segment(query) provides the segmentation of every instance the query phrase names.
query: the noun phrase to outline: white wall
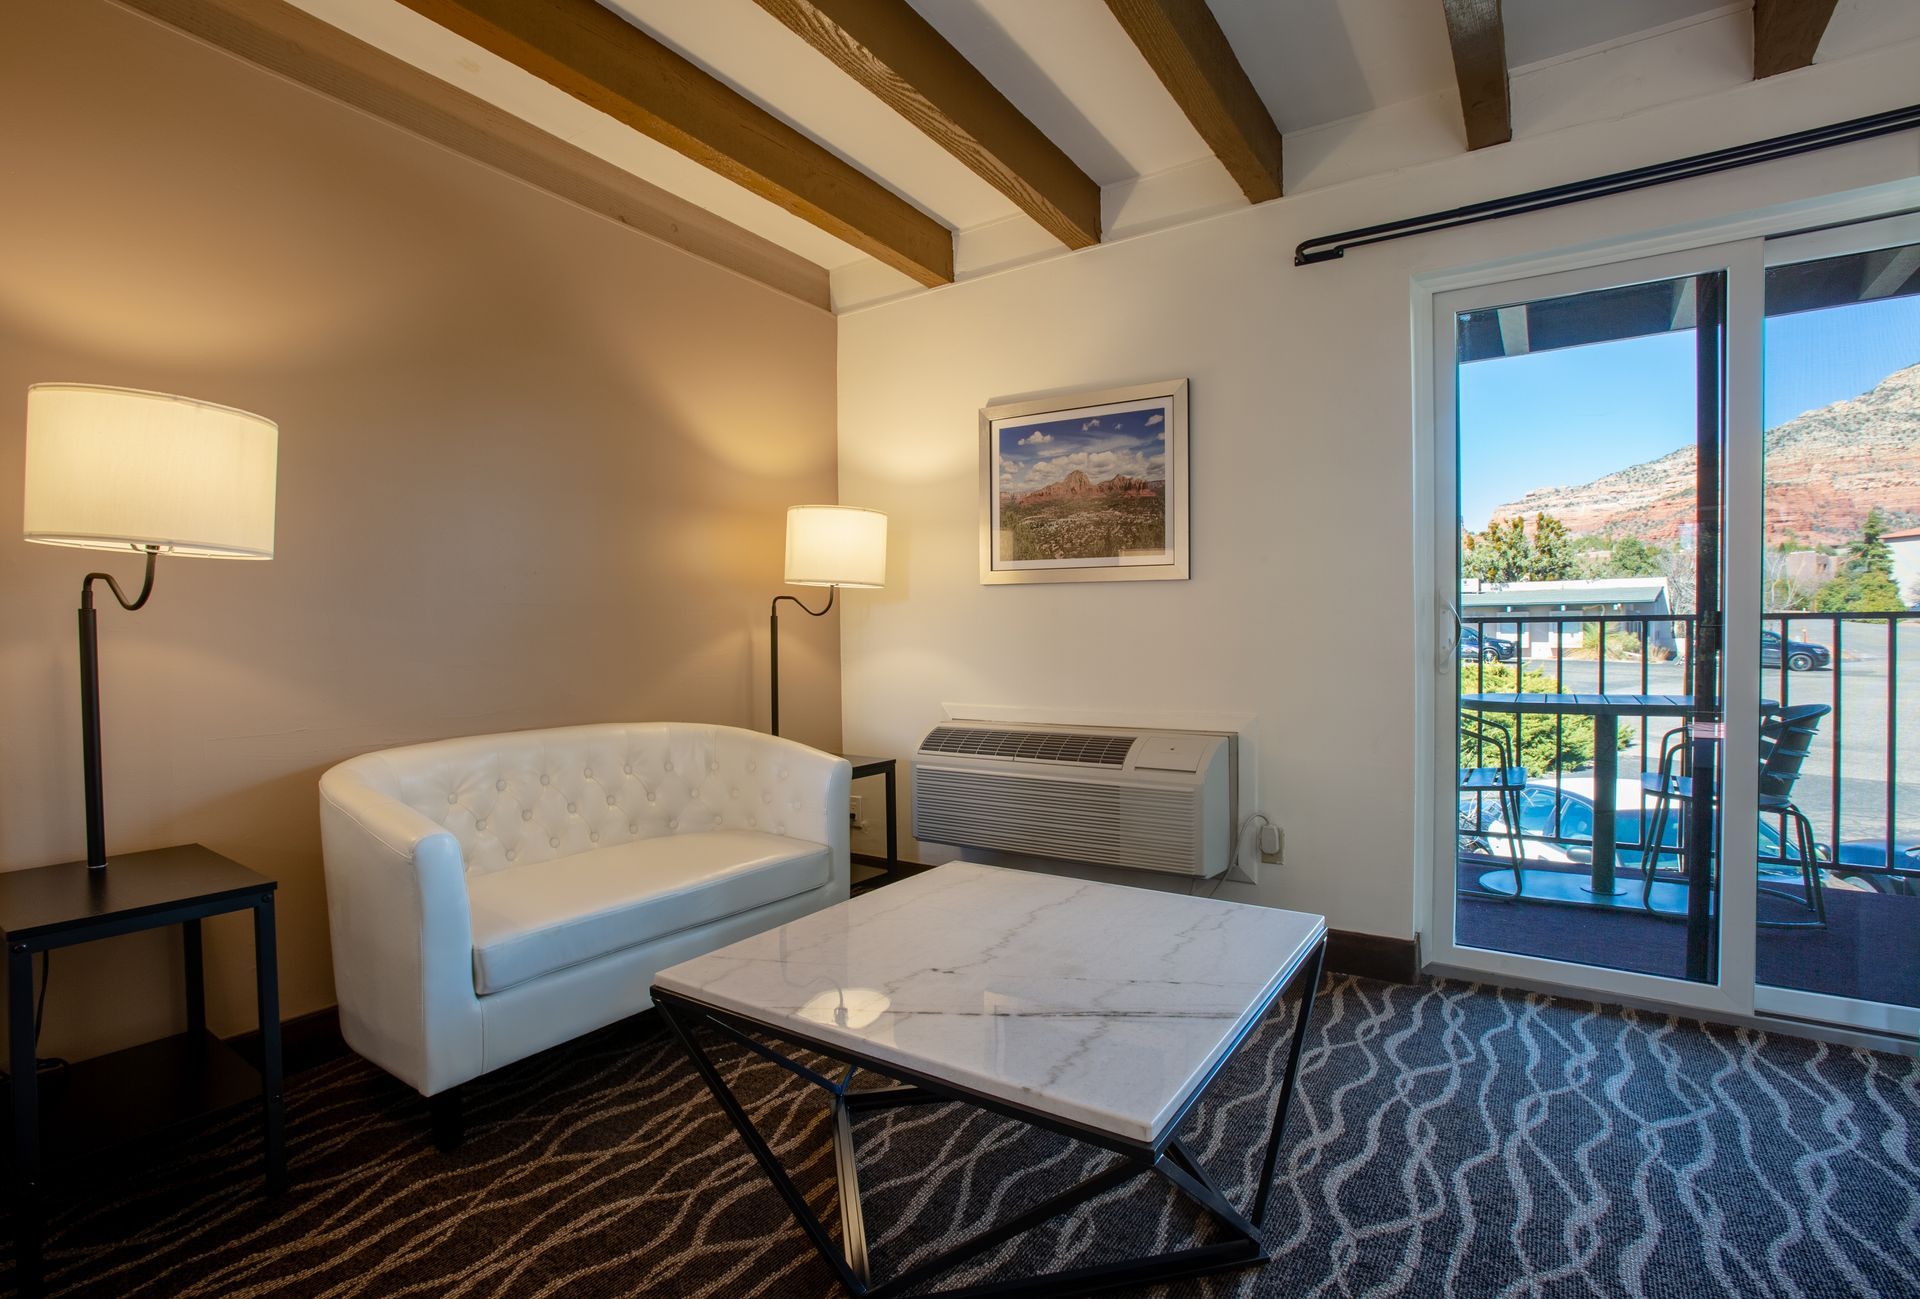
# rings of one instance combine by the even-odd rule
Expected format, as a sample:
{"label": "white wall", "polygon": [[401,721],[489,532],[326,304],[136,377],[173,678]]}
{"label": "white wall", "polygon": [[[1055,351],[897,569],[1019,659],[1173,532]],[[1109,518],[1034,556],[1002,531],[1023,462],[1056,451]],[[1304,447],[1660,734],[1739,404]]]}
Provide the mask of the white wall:
{"label": "white wall", "polygon": [[[1357,251],[1341,262],[1295,269],[1291,249],[1308,237],[1898,107],[1913,99],[1914,47],[1910,45],[1383,176],[1344,184],[843,315],[839,335],[840,500],[889,511],[894,525],[889,588],[849,594],[842,624],[844,739],[851,750],[907,756],[946,702],[1253,714],[1258,732],[1261,809],[1286,829],[1286,863],[1223,895],[1324,912],[1336,928],[1405,937],[1416,930],[1415,862],[1429,833],[1415,810],[1432,660],[1432,611],[1416,515],[1427,508],[1416,416],[1416,277],[1739,214],[1920,175],[1920,137],[1909,135],[1548,213]],[[1187,583],[983,586],[977,582],[977,409],[986,404],[1049,392],[1183,376],[1192,379],[1193,575]],[[881,819],[872,814],[861,845],[872,851]]]}
{"label": "white wall", "polygon": [[1914,592],[1920,591],[1920,537],[1905,537],[1892,540],[1890,544],[1894,569],[1893,578],[1904,602],[1912,602],[1915,598]]}

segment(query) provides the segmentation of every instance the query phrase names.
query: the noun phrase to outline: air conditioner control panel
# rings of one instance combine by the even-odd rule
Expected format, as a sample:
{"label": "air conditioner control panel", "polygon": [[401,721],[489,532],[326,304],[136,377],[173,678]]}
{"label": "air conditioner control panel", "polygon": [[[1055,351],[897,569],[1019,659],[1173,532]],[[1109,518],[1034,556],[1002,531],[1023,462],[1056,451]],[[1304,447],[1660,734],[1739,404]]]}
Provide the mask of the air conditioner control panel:
{"label": "air conditioner control panel", "polygon": [[1156,735],[1146,734],[1137,739],[1131,756],[1133,769],[1191,773],[1199,772],[1211,745],[1208,737],[1197,735]]}

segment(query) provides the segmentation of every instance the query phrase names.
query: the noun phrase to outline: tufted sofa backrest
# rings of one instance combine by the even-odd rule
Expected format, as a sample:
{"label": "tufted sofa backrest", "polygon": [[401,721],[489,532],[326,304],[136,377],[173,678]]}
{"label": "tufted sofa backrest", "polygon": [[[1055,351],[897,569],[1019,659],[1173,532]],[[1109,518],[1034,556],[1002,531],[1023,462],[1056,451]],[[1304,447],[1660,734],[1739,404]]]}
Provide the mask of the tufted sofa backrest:
{"label": "tufted sofa backrest", "polygon": [[760,733],[722,726],[673,723],[610,723],[452,739],[371,753],[342,764],[340,770],[425,815],[457,837],[470,874],[564,857],[641,838],[729,829],[789,834],[788,822],[819,821],[818,796],[803,793],[790,768],[807,750]]}

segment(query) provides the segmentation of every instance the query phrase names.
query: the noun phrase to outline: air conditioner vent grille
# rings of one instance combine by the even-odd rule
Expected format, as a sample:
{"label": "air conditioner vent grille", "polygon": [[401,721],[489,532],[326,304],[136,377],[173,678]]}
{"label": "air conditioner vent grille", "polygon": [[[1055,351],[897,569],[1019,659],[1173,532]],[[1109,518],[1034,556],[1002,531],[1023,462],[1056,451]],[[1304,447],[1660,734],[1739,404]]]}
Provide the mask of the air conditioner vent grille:
{"label": "air conditioner vent grille", "polygon": [[1193,875],[1203,874],[1202,798],[1199,789],[1168,789],[1026,772],[999,774],[920,767],[913,778],[913,832],[917,839],[1071,861]]}
{"label": "air conditioner vent grille", "polygon": [[1123,767],[1138,736],[951,726],[933,728],[923,742],[919,752],[1062,763],[1087,766]]}

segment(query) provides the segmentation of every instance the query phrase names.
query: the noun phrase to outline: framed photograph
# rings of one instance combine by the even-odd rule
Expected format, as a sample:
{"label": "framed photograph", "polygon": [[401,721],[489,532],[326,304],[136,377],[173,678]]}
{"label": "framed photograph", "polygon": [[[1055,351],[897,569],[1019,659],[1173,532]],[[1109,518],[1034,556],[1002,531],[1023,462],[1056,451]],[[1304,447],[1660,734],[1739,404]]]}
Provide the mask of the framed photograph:
{"label": "framed photograph", "polygon": [[983,584],[1010,583],[1187,579],[1189,572],[1187,383],[1186,379],[1090,391],[992,406],[982,410],[980,569]]}

